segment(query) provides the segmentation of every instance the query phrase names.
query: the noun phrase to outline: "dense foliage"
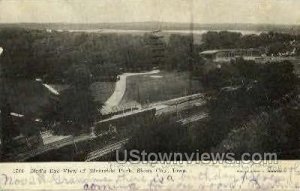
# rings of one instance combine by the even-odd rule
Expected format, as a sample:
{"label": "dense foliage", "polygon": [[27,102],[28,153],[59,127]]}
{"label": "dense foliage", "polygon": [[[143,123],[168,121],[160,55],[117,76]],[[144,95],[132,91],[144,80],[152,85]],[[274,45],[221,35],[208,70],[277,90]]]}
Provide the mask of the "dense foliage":
{"label": "dense foliage", "polygon": [[188,152],[194,151],[205,152],[230,152],[235,153],[237,158],[244,152],[277,152],[281,158],[291,158],[296,156],[295,154],[287,156],[286,151],[298,149],[299,145],[299,131],[300,101],[298,97],[298,80],[294,73],[293,66],[289,61],[281,62],[275,62],[264,64],[260,64],[250,61],[238,60],[236,61],[217,69],[211,71],[204,76],[202,81],[210,99],[207,104],[209,116],[209,120],[192,123],[186,126],[182,126],[178,123],[166,120],[139,129],[128,146],[128,148],[149,152]]}
{"label": "dense foliage", "polygon": [[204,34],[202,39],[203,43],[203,49],[219,49],[242,48],[259,48],[263,50],[267,55],[276,55],[288,53],[292,53],[296,55],[300,55],[300,44],[299,46],[300,35],[293,35],[288,33],[264,32],[259,34],[255,34],[243,35],[241,33],[224,31],[218,32],[211,32],[211,31]]}
{"label": "dense foliage", "polygon": [[293,72],[293,66],[289,61],[263,64],[258,64],[248,61],[240,60],[222,68],[214,70],[207,74],[210,79],[206,87],[215,91],[211,91],[210,112],[211,120],[208,124],[210,130],[207,135],[212,137],[210,146],[216,146],[217,151],[241,153],[246,151],[249,152],[280,152],[287,149],[297,148],[299,144],[298,138],[299,136],[298,130],[299,124],[295,123],[300,113],[298,96],[298,80]]}
{"label": "dense foliage", "polygon": [[[186,131],[181,125],[167,119],[160,119],[154,124],[147,124],[137,130],[128,147],[151,152],[182,152],[193,149],[240,153],[244,151],[259,152],[273,151],[281,154],[284,150],[297,149],[299,144],[299,91],[298,79],[294,73],[293,65],[289,62],[279,62],[260,64],[249,61],[239,60],[212,70],[207,73],[201,72],[202,61],[198,53],[203,50],[214,49],[239,48],[259,48],[268,55],[300,55],[300,48],[299,44],[300,36],[273,32],[248,35],[232,32],[209,32],[203,35],[202,44],[198,45],[193,44],[193,39],[187,35],[170,35],[167,39],[152,33],[138,35],[122,34],[106,34],[94,33],[45,31],[41,30],[9,29],[0,29],[0,44],[4,49],[4,53],[1,58],[2,74],[5,78],[33,80],[40,77],[44,83],[67,84],[71,87],[62,93],[56,103],[56,108],[42,118],[51,127],[54,121],[58,122],[57,129],[59,133],[74,134],[88,131],[97,114],[97,107],[93,101],[89,87],[93,81],[114,81],[120,72],[150,70],[156,67],[167,70],[193,71],[193,76],[199,78],[210,98],[208,105],[210,120],[204,125],[200,123],[191,124],[190,131]],[[12,124],[10,106],[2,103],[2,124]],[[2,134],[11,134],[4,130]]]}
{"label": "dense foliage", "polygon": [[146,33],[141,35],[121,34],[117,34],[113,33],[109,34],[95,33],[73,32],[49,32],[41,30],[9,29],[0,29],[0,43],[4,50],[2,62],[4,72],[7,77],[33,79],[40,78],[49,83],[64,83],[66,79],[72,78],[72,74],[68,72],[71,65],[86,65],[90,73],[94,80],[115,80],[117,74],[124,71],[132,71],[149,70],[157,66],[168,69],[187,69],[188,64],[191,56],[190,49],[192,41],[188,36],[176,35],[171,35],[168,42],[162,37],[152,33]]}

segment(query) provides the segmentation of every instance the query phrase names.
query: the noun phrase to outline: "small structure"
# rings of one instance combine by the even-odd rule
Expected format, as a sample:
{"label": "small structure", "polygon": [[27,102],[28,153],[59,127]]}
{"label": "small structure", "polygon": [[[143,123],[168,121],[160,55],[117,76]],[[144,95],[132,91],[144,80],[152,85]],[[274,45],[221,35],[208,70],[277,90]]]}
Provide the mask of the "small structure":
{"label": "small structure", "polygon": [[254,61],[259,58],[261,58],[262,54],[260,50],[251,48],[252,49],[226,49],[210,50],[204,51],[200,53],[200,57],[201,55],[204,59],[220,63],[225,62],[229,62],[237,58],[242,58],[245,60],[254,60]]}

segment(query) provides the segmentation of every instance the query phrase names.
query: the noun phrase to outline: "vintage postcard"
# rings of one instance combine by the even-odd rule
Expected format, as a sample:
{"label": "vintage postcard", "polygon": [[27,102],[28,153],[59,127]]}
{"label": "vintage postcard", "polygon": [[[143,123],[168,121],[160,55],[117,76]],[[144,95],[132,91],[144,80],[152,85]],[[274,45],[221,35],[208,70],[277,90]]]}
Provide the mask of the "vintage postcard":
{"label": "vintage postcard", "polygon": [[0,190],[101,190],[105,191],[142,190],[156,191],[165,190],[176,191],[205,190],[300,190],[300,1],[295,0],[59,0],[0,0]]}

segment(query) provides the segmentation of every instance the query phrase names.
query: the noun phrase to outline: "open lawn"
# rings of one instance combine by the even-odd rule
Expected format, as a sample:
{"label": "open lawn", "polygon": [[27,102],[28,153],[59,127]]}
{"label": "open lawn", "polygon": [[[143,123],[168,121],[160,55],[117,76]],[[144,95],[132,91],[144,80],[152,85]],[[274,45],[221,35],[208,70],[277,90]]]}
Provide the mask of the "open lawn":
{"label": "open lawn", "polygon": [[115,86],[115,82],[95,82],[91,84],[90,89],[94,98],[94,101],[101,103],[103,103],[113,94]]}
{"label": "open lawn", "polygon": [[143,105],[144,104],[152,103],[156,102],[170,99],[183,96],[201,91],[201,87],[200,82],[195,80],[191,80],[191,87],[189,92],[190,81],[189,83],[189,72],[171,72],[161,71],[160,73],[154,74],[134,76],[129,76],[126,83],[126,89],[125,94],[122,99],[121,104],[125,104],[129,102],[137,102]]}

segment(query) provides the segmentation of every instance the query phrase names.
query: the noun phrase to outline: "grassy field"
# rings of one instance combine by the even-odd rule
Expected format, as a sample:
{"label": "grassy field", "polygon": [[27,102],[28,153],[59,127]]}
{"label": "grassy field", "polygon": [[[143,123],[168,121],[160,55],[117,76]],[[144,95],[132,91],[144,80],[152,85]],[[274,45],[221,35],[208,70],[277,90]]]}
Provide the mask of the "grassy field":
{"label": "grassy field", "polygon": [[114,91],[115,86],[115,82],[94,82],[90,87],[92,94],[94,98],[94,101],[101,103],[103,103],[111,96]]}
{"label": "grassy field", "polygon": [[297,60],[293,62],[294,66],[295,73],[299,76],[300,76],[300,58],[297,59]]}
{"label": "grassy field", "polygon": [[159,73],[154,75],[148,75],[132,76],[128,77],[127,81],[127,85],[125,94],[120,104],[125,104],[129,102],[137,102],[142,104],[147,104],[170,99],[183,96],[201,91],[201,86],[198,81],[192,80],[191,83],[191,89],[189,92],[189,85],[190,87],[189,78],[189,74],[186,72],[167,72],[163,71]]}

